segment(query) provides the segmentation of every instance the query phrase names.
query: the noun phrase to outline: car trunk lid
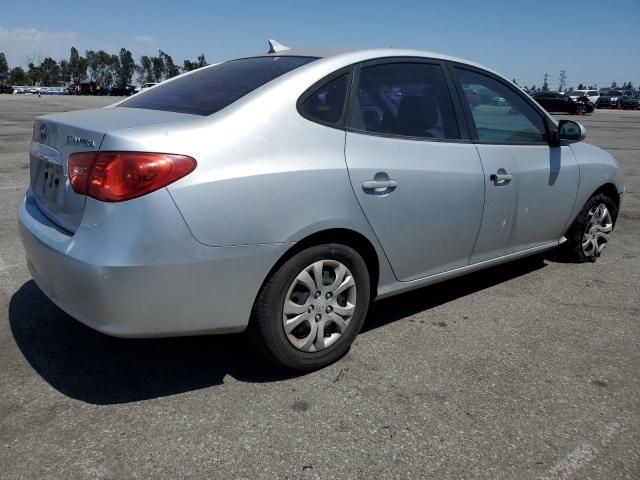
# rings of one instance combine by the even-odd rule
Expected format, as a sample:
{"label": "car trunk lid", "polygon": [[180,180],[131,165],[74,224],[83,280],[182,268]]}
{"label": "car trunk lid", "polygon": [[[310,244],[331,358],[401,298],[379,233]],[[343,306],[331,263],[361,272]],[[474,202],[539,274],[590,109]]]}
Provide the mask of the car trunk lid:
{"label": "car trunk lid", "polygon": [[112,131],[173,122],[195,118],[192,115],[139,109],[121,108],[105,108],[48,115],[38,118],[34,123],[33,136],[30,148],[30,184],[38,206],[47,217],[61,228],[74,233],[80,224],[84,210],[86,196],[75,193],[69,181],[68,168],[68,159],[71,154],[77,152],[98,151],[106,134]]}

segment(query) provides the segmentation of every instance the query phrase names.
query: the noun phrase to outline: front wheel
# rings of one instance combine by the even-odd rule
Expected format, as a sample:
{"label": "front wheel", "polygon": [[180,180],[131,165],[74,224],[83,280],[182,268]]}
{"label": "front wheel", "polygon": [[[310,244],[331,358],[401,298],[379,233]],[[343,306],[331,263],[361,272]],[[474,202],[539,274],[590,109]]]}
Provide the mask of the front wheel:
{"label": "front wheel", "polygon": [[309,371],[321,368],[337,360],[346,353],[360,330],[367,313],[370,297],[370,287],[369,274],[364,260],[354,249],[342,244],[325,244],[308,248],[292,256],[272,274],[263,287],[255,303],[248,331],[251,341],[260,353],[277,366],[296,371]]}
{"label": "front wheel", "polygon": [[578,105],[576,108],[575,113],[576,115],[580,115],[581,116],[586,114],[587,113],[587,109],[585,105]]}
{"label": "front wheel", "polygon": [[607,245],[617,217],[618,210],[616,205],[611,198],[604,194],[597,194],[589,199],[576,218],[567,235],[567,241],[563,247],[567,258],[579,263],[586,262],[595,262]]}

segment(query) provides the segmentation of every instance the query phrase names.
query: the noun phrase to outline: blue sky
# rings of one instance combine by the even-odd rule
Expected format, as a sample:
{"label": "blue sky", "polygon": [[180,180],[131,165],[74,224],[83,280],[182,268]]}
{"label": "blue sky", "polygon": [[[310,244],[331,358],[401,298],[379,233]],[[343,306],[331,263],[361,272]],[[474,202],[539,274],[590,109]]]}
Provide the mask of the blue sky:
{"label": "blue sky", "polygon": [[408,47],[456,55],[484,64],[525,85],[541,85],[544,73],[549,73],[550,86],[556,89],[560,71],[565,69],[569,86],[583,81],[607,87],[612,80],[640,85],[640,0],[593,1],[505,0],[384,1],[370,0],[357,2],[328,0],[311,2],[178,0],[174,1],[111,0],[100,2],[81,0],[8,0],[0,17],[0,51],[4,51],[11,66],[22,64],[27,56],[66,58],[72,45],[80,50],[103,49],[115,53],[123,46],[132,50],[136,59],[142,54],[156,54],[159,48],[172,55],[176,64],[202,53],[212,62],[265,51],[268,37],[294,47]]}

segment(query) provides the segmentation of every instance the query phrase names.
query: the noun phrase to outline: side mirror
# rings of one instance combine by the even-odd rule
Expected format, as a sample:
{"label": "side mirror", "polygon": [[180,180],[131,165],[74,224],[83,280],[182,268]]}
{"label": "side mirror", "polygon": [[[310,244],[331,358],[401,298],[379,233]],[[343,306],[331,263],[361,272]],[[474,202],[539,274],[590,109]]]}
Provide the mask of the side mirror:
{"label": "side mirror", "polygon": [[573,143],[583,141],[586,137],[586,130],[584,126],[577,122],[569,120],[560,120],[558,124],[558,131],[557,129],[558,140]]}

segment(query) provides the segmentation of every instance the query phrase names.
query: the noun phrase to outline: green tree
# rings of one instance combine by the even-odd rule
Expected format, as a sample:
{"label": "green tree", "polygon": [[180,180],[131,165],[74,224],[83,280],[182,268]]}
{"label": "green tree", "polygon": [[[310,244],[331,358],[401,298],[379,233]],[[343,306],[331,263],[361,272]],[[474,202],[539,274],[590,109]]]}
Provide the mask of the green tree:
{"label": "green tree", "polygon": [[42,79],[42,73],[39,65],[36,65],[32,62],[28,62],[28,70],[27,74],[31,84],[34,85],[41,83]]}
{"label": "green tree", "polygon": [[20,67],[15,67],[9,71],[8,82],[11,85],[22,86],[31,85],[31,80],[28,76],[24,69]]}
{"label": "green tree", "polygon": [[587,88],[581,83],[580,83],[577,88],[579,90],[583,90]]}
{"label": "green tree", "polygon": [[87,77],[87,62],[85,58],[79,55],[78,50],[74,47],[72,47],[70,52],[69,65],[69,70],[70,80],[72,84],[77,85],[85,81]]}
{"label": "green tree", "polygon": [[102,86],[109,87],[113,82],[113,56],[103,50],[95,51],[86,51],[87,67],[90,79],[98,83]]}
{"label": "green tree", "polygon": [[159,57],[151,57],[152,66],[153,82],[161,82],[165,73],[165,65],[162,57],[158,56]]}
{"label": "green tree", "polygon": [[136,68],[138,75],[138,82],[141,84],[152,82],[154,82],[154,77],[151,58],[148,56],[144,55],[140,57],[140,64]]}
{"label": "green tree", "polygon": [[8,62],[7,62],[5,54],[2,52],[0,52],[0,84],[5,84],[8,82],[9,76],[9,69]]}
{"label": "green tree", "polygon": [[40,82],[45,86],[51,86],[56,84],[59,82],[61,74],[60,66],[58,64],[53,58],[47,57],[42,62],[39,67],[40,78]]}
{"label": "green tree", "polygon": [[130,51],[124,48],[121,48],[119,54],[114,61],[114,68],[115,84],[117,87],[124,88],[131,84],[136,67],[135,62]]}
{"label": "green tree", "polygon": [[180,74],[180,70],[178,66],[174,64],[172,57],[161,50],[159,52],[159,57],[163,59],[164,65],[164,75],[166,79],[174,77]]}
{"label": "green tree", "polygon": [[200,54],[202,55],[198,56],[197,60],[193,62],[189,60],[184,60],[183,65],[182,71],[185,72],[191,71],[205,66],[208,65],[205,58],[204,54]]}
{"label": "green tree", "polygon": [[65,59],[61,59],[59,62],[60,70],[60,78],[62,82],[66,84],[70,83],[71,79],[69,64],[69,61]]}

